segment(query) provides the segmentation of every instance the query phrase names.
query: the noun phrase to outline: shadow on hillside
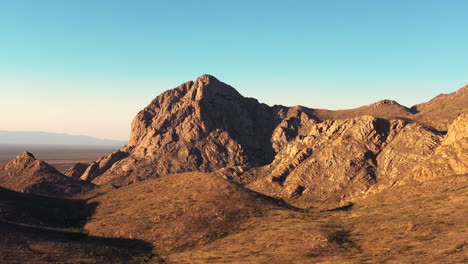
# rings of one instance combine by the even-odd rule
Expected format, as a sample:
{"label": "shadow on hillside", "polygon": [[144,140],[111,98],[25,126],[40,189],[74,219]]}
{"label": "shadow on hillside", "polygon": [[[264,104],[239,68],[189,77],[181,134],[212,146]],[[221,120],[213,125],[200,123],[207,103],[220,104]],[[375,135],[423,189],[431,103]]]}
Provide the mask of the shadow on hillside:
{"label": "shadow on hillside", "polygon": [[326,210],[330,212],[343,211],[347,211],[351,210],[354,205],[354,203],[349,203],[349,204],[335,208],[328,210]]}
{"label": "shadow on hillside", "polygon": [[35,261],[30,258],[32,257],[41,259],[45,257],[52,258],[46,262],[59,263],[76,263],[68,261],[83,259],[91,259],[97,261],[96,263],[139,263],[145,260],[163,261],[160,257],[153,253],[153,248],[151,244],[145,241],[135,239],[113,238],[90,236],[73,230],[63,231],[34,226],[10,223],[0,220],[0,248],[0,262],[8,260],[12,263],[21,263],[22,260],[29,261]]}
{"label": "shadow on hillside", "polygon": [[247,192],[262,199],[263,200],[273,205],[278,206],[282,208],[298,212],[305,212],[306,210],[292,205],[283,200],[282,198],[278,197],[269,196],[265,194],[258,192],[257,192],[242,185],[232,180],[227,180],[233,184],[237,185],[238,187],[242,188]]}
{"label": "shadow on hillside", "polygon": [[0,187],[0,218],[9,222],[37,225],[41,226],[65,228],[72,227],[83,227],[87,220],[94,214],[97,203],[88,203],[84,200],[57,198],[49,197],[38,195],[21,193]]}

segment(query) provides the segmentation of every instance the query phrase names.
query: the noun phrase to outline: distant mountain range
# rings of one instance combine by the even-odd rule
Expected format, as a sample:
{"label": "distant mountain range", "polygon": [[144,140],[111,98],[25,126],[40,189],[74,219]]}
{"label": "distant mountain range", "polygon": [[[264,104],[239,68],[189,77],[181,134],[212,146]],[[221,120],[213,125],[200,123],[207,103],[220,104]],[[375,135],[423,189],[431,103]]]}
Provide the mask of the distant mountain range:
{"label": "distant mountain range", "polygon": [[0,144],[36,144],[59,145],[84,145],[107,146],[117,146],[121,147],[127,143],[126,141],[121,141],[105,139],[101,139],[87,136],[82,136],[56,133],[33,131],[10,131],[0,130]]}

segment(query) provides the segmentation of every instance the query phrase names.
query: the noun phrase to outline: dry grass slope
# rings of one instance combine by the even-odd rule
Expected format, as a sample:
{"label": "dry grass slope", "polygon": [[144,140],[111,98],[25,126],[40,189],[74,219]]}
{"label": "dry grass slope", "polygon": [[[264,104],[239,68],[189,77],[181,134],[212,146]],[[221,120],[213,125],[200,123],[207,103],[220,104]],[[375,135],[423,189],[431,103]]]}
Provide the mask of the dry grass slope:
{"label": "dry grass slope", "polygon": [[[181,174],[171,175],[154,180],[143,181],[105,194],[90,201],[98,204],[92,219],[85,227],[93,234],[97,235],[143,239],[152,243],[159,252],[166,253],[181,251],[207,244],[233,234],[258,225],[275,214],[280,215],[282,219],[298,214],[297,210],[274,199],[249,190],[236,183],[224,179],[213,174],[192,172]],[[115,223],[119,223],[120,228],[116,229]]]}
{"label": "dry grass slope", "polygon": [[175,263],[333,263],[418,263],[422,264],[435,263],[466,263],[467,259],[466,239],[468,234],[466,203],[468,202],[467,175],[458,175],[430,181],[424,183],[392,188],[381,193],[357,200],[352,204],[334,210],[312,209],[305,213],[290,215],[286,218],[274,214],[255,225],[238,233],[197,248],[167,256],[167,259]]}

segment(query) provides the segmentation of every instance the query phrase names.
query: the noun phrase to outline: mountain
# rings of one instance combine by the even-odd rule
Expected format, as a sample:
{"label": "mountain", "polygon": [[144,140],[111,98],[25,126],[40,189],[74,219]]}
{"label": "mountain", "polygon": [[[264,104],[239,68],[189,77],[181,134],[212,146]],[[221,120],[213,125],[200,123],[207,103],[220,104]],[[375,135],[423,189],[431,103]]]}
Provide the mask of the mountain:
{"label": "mountain", "polygon": [[121,147],[127,143],[124,141],[120,141],[105,139],[101,139],[92,137],[72,135],[66,134],[45,132],[29,131],[10,131],[0,130],[0,144],[19,144],[23,145],[30,144],[38,144],[61,145],[83,145],[104,146],[108,146]]}
{"label": "mountain", "polygon": [[94,188],[94,184],[84,181],[66,176],[62,174],[53,167],[45,162],[38,160],[29,152],[23,152],[7,163],[0,169],[0,186],[13,190],[26,193],[41,194],[53,196],[69,196],[88,191]]}
{"label": "mountain", "polygon": [[264,104],[260,104],[257,100],[243,97],[233,88],[209,75],[203,75],[195,81],[185,83],[174,89],[165,92],[153,100],[146,108],[139,112],[133,121],[130,140],[127,146],[101,160],[96,161],[99,165],[90,164],[105,169],[100,169],[100,173],[94,173],[91,177],[86,172],[81,179],[90,180],[97,184],[110,183],[118,185],[127,184],[143,179],[153,178],[170,173],[177,173],[196,170],[205,171],[213,171],[224,167],[241,166],[259,166],[267,164],[273,159],[274,153],[270,141],[270,137],[277,121],[273,109]]}
{"label": "mountain", "polygon": [[[198,79],[183,84],[156,97],[148,106],[138,113],[133,121],[129,144],[117,151],[90,164],[80,178],[99,185],[108,184],[118,186],[127,185],[141,180],[155,178],[170,174],[192,171],[211,172],[233,180],[259,192],[282,198],[297,205],[310,206],[323,201],[336,202],[351,199],[369,191],[403,182],[411,178],[410,171],[421,162],[433,154],[443,141],[445,130],[439,130],[447,122],[451,122],[458,116],[450,111],[443,119],[432,119],[429,124],[420,107],[407,108],[392,100],[383,100],[373,104],[354,109],[334,111],[301,107],[267,106],[254,99],[243,97],[232,87],[209,75],[202,75]],[[431,100],[431,109],[438,109],[437,104],[447,104],[447,100],[454,100],[459,114],[468,111],[463,102],[467,99],[466,86],[445,99]]]}

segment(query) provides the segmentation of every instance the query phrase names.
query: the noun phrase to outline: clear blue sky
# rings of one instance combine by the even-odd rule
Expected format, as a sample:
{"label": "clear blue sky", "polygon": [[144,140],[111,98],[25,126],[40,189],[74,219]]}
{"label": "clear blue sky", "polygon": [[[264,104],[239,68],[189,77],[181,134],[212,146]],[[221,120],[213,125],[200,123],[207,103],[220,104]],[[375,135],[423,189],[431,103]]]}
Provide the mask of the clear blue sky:
{"label": "clear blue sky", "polygon": [[187,1],[51,0],[0,0],[0,130],[35,130],[70,133],[117,139],[127,139],[132,117],[158,94],[205,73],[209,73],[234,86],[245,96],[254,97],[268,104],[303,105],[315,108],[351,108],[388,98],[408,106],[425,101],[440,93],[452,92],[468,83],[468,0],[404,0],[382,1],[369,0],[277,1]]}

